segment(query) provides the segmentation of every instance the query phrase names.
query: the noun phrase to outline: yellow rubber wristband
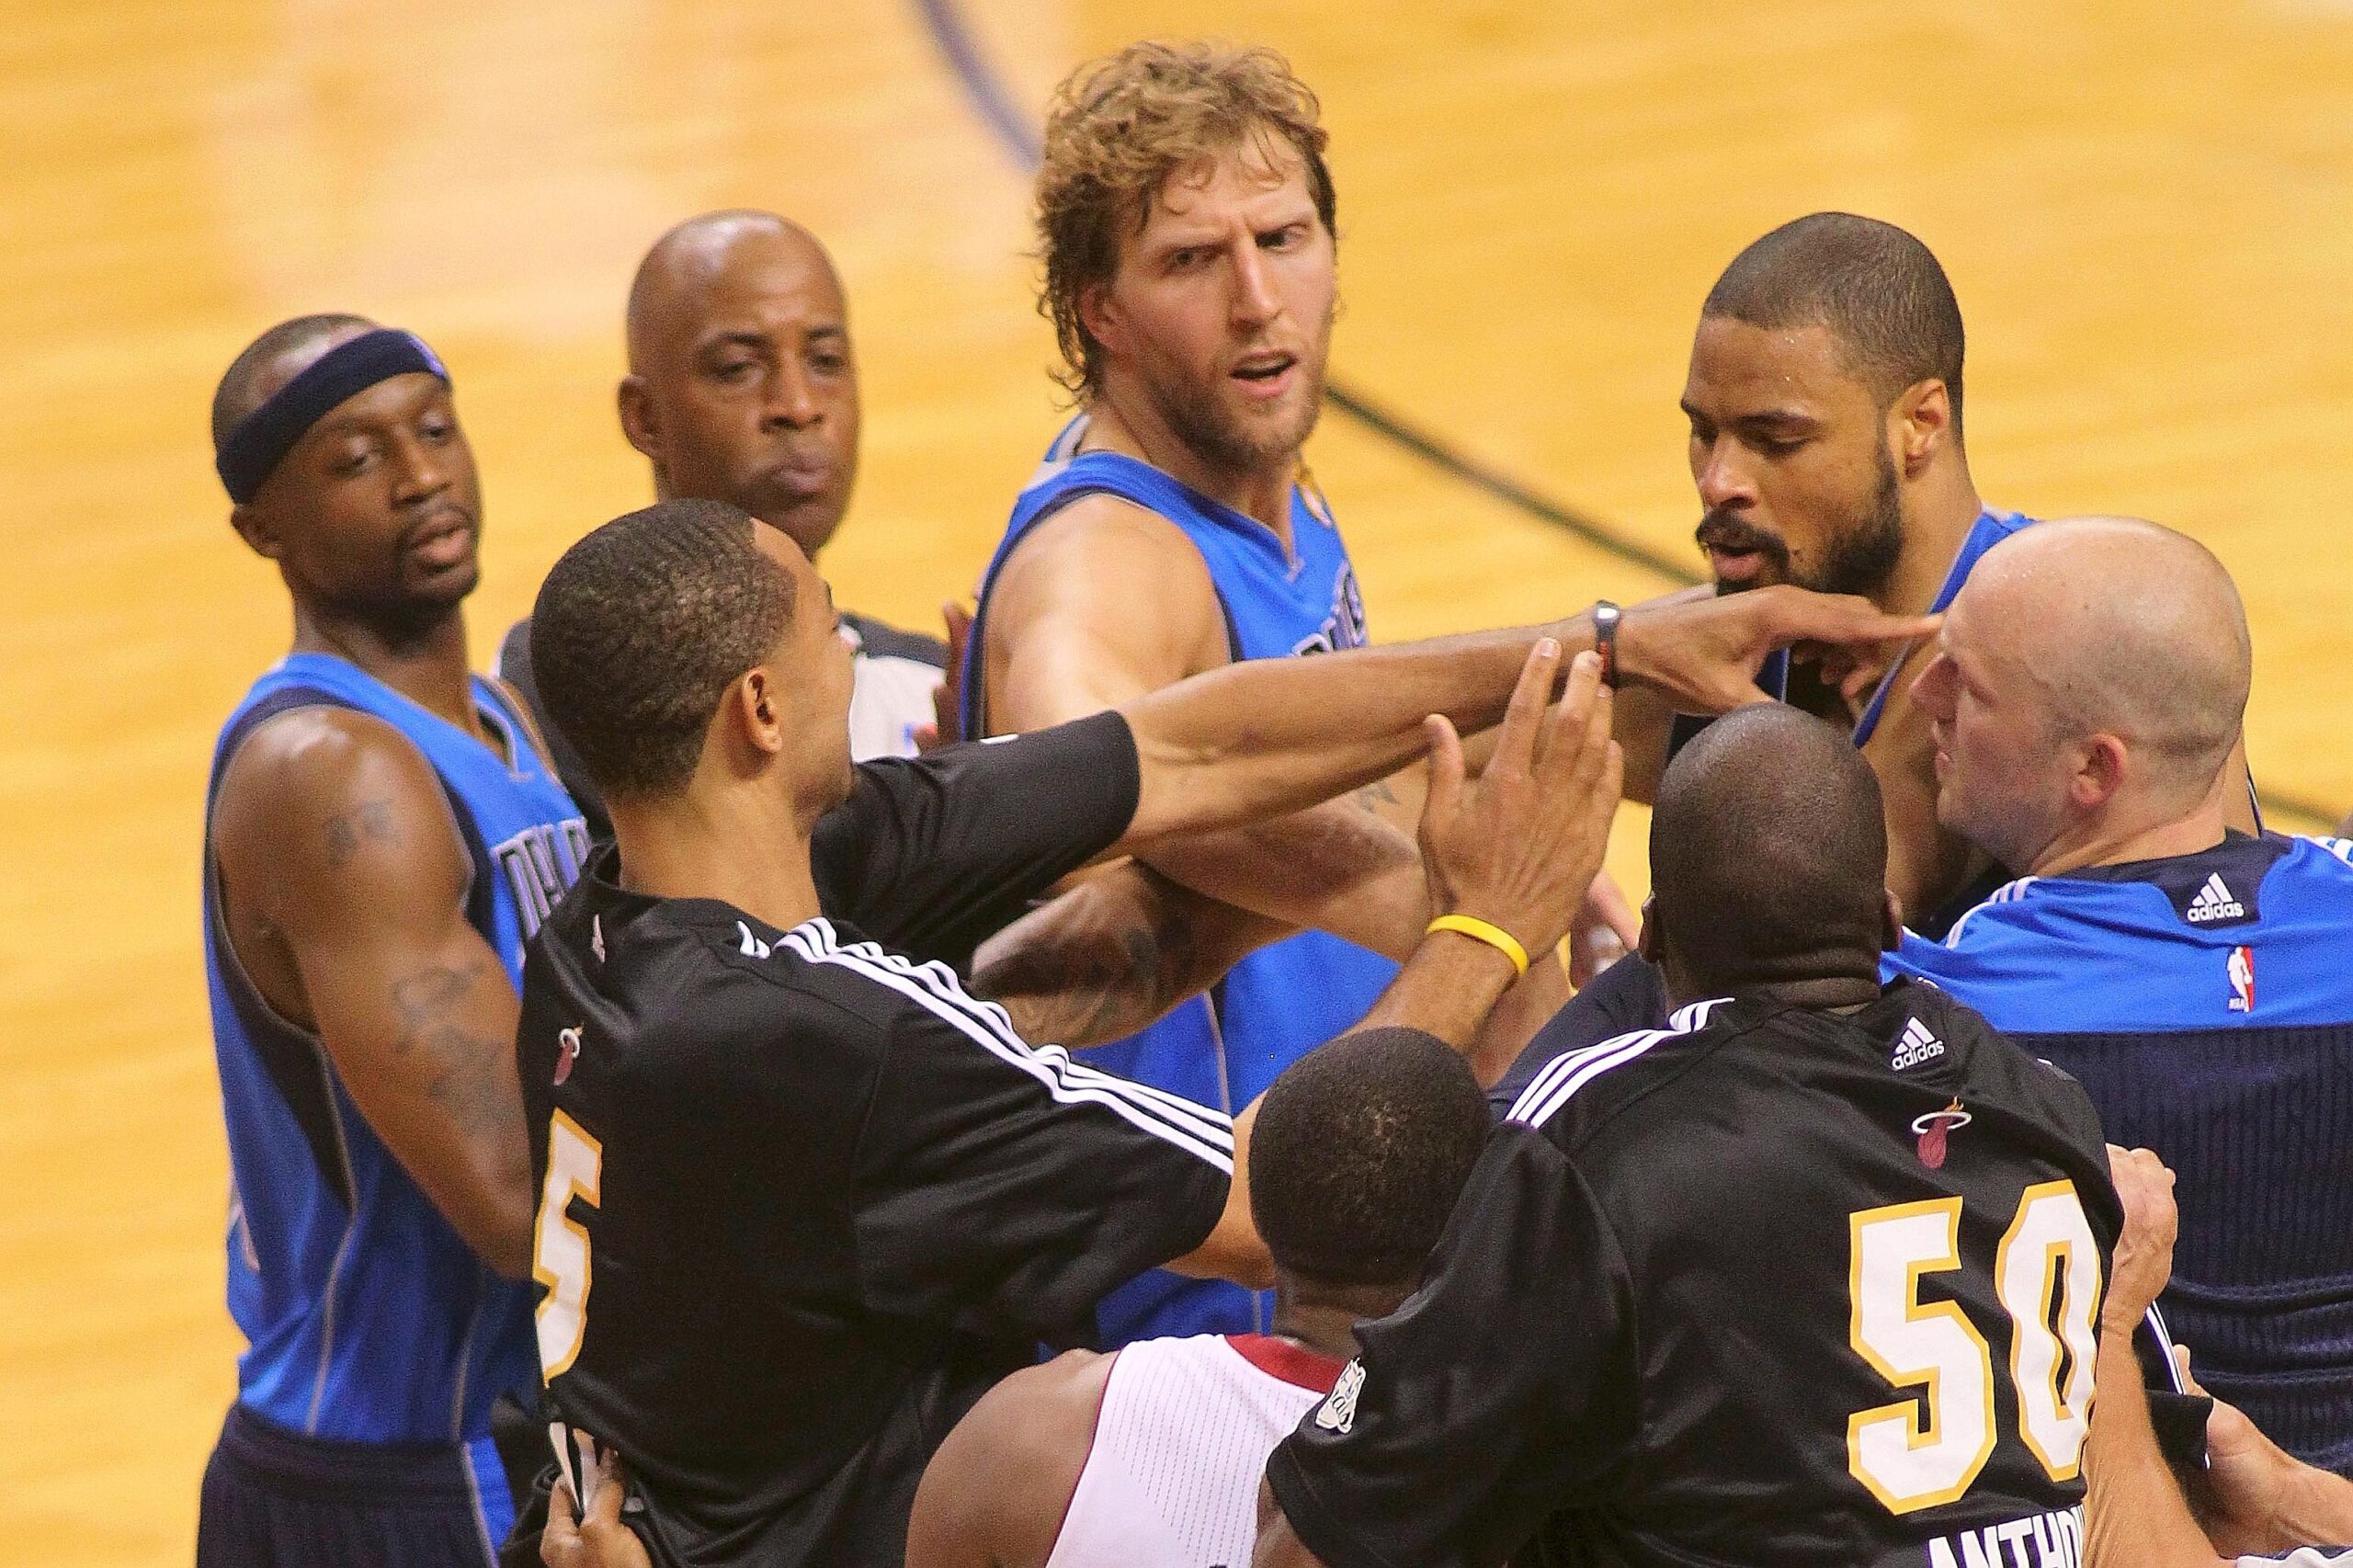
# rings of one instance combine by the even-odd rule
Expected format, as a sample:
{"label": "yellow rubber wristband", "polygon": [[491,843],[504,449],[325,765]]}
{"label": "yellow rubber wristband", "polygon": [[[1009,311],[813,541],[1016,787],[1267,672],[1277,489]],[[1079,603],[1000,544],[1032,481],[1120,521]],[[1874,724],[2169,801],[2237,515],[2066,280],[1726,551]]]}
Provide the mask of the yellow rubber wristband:
{"label": "yellow rubber wristband", "polygon": [[1468,915],[1446,914],[1434,918],[1426,928],[1426,934],[1442,931],[1451,931],[1487,944],[1503,953],[1512,963],[1518,975],[1525,977],[1529,968],[1529,955],[1521,943],[1498,926]]}

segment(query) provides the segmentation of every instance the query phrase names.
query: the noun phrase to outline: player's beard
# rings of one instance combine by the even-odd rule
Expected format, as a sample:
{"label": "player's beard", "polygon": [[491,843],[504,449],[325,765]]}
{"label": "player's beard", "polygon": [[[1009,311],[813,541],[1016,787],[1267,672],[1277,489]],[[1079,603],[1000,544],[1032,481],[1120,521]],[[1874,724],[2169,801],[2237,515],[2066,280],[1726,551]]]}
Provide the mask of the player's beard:
{"label": "player's beard", "polygon": [[1163,422],[1188,451],[1209,467],[1224,473],[1249,473],[1296,455],[1316,426],[1324,400],[1331,319],[1328,315],[1319,340],[1295,362],[1301,383],[1294,405],[1276,418],[1245,422],[1219,396],[1223,388],[1176,378],[1147,381],[1145,389]]}
{"label": "player's beard", "polygon": [[1827,594],[1870,595],[1885,585],[1900,560],[1904,540],[1899,480],[1892,456],[1883,442],[1877,449],[1877,473],[1874,493],[1868,502],[1840,527],[1829,532],[1821,562],[1810,572],[1793,577],[1799,586]]}

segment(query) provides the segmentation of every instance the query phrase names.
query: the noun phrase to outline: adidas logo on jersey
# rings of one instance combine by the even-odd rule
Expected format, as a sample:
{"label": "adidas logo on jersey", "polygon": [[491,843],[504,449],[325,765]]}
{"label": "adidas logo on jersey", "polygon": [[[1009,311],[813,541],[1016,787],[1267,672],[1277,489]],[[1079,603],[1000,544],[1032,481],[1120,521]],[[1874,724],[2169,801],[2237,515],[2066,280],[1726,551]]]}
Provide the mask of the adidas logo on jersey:
{"label": "adidas logo on jersey", "polygon": [[1315,1425],[1325,1430],[1344,1435],[1351,1430],[1358,1400],[1364,1380],[1364,1371],[1359,1360],[1351,1360],[1342,1370],[1326,1400],[1317,1408],[1314,1417]]}
{"label": "adidas logo on jersey", "polygon": [[1917,1018],[1909,1018],[1890,1062],[1893,1069],[1903,1070],[1942,1056],[1945,1052],[1944,1043],[1936,1037]]}
{"label": "adidas logo on jersey", "polygon": [[2245,917],[2245,912],[2243,903],[2235,899],[2218,873],[2211,873],[2186,910],[2186,917],[2190,923],[2200,924]]}

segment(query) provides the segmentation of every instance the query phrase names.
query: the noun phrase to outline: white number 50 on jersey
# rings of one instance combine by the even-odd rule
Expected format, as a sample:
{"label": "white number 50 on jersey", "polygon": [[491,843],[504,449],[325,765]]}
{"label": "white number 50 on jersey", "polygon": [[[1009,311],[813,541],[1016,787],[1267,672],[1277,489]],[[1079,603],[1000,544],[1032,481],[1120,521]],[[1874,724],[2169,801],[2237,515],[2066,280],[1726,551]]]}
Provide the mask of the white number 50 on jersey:
{"label": "white number 50 on jersey", "polygon": [[[1896,1389],[1921,1388],[1923,1396],[1859,1412],[1848,1419],[1848,1470],[1892,1513],[1902,1514],[1953,1501],[1967,1491],[1988,1462],[1995,1444],[1992,1353],[1985,1338],[1955,1302],[1920,1300],[1922,1276],[1961,1267],[1958,1240],[1962,1200],[1956,1197],[1878,1208],[1850,1215],[1850,1341],[1854,1349]],[[2029,1187],[1995,1256],[1995,1293],[2011,1322],[2010,1375],[2017,1390],[2021,1439],[2055,1482],[2078,1475],[2091,1403],[2100,1282],[2097,1246],[2072,1183],[2063,1180]]]}
{"label": "white number 50 on jersey", "polygon": [[586,1231],[567,1213],[575,1195],[593,1207],[598,1205],[602,1146],[560,1109],[553,1112],[549,1131],[548,1167],[535,1228],[533,1278],[548,1289],[536,1312],[538,1341],[543,1376],[551,1380],[568,1369],[579,1352],[585,1330],[585,1311],[591,1283],[590,1242]]}

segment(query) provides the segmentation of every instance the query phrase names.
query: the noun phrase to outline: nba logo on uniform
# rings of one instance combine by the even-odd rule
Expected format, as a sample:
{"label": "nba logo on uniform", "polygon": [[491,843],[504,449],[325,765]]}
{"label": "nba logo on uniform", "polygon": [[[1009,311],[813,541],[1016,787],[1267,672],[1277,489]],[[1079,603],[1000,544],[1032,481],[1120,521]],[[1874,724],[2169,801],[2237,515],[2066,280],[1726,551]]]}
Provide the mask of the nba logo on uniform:
{"label": "nba logo on uniform", "polygon": [[553,1084],[561,1085],[566,1083],[580,1051],[582,1040],[582,1027],[571,1027],[559,1031],[560,1052],[553,1074]]}
{"label": "nba logo on uniform", "polygon": [[2227,960],[2226,971],[2231,994],[2228,1006],[2229,1010],[2251,1014],[2255,1000],[2255,978],[2251,947],[2240,944],[2232,949]]}

